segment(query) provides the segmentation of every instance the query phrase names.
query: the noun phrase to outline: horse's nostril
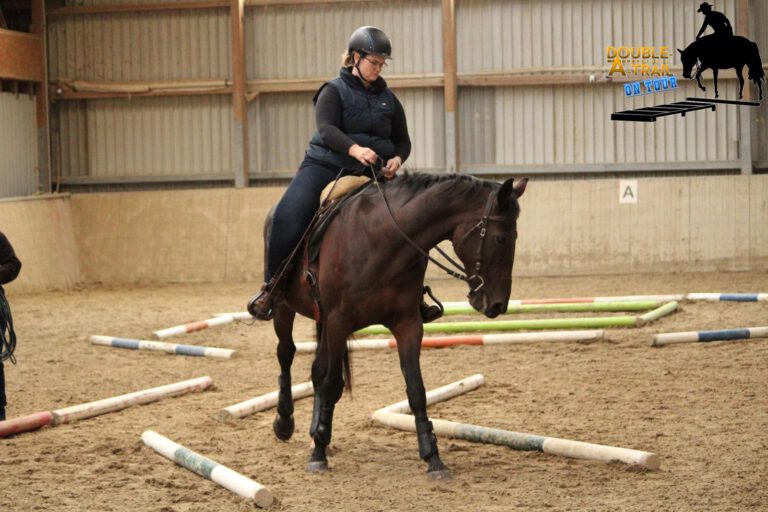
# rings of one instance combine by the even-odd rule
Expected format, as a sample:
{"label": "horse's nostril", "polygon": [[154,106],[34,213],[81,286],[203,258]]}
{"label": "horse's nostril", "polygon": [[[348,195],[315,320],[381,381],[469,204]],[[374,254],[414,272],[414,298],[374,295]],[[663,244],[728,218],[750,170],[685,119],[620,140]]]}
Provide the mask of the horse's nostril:
{"label": "horse's nostril", "polygon": [[505,305],[502,303],[496,303],[491,306],[488,311],[490,316],[495,317],[505,312]]}

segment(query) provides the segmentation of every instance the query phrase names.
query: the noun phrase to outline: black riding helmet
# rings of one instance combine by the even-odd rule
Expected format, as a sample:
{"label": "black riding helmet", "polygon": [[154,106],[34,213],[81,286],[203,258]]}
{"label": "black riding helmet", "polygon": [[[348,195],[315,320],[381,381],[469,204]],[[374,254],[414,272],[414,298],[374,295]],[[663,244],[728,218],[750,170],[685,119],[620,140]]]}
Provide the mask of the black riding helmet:
{"label": "black riding helmet", "polygon": [[364,26],[355,30],[350,37],[348,45],[349,52],[356,51],[360,53],[364,56],[369,54],[379,56],[386,59],[391,59],[391,43],[389,38],[384,31],[376,27],[370,26]]}

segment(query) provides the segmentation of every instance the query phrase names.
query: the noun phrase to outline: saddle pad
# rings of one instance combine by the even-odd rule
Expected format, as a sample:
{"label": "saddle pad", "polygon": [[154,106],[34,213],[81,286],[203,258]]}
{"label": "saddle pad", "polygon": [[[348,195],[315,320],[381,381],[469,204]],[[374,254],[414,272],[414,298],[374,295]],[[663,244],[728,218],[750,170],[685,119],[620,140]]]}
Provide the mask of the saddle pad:
{"label": "saddle pad", "polygon": [[352,191],[357,189],[372,179],[364,176],[345,176],[336,181],[334,187],[334,182],[329,183],[322,191],[320,197],[320,204],[322,205],[328,201],[332,201],[342,197]]}

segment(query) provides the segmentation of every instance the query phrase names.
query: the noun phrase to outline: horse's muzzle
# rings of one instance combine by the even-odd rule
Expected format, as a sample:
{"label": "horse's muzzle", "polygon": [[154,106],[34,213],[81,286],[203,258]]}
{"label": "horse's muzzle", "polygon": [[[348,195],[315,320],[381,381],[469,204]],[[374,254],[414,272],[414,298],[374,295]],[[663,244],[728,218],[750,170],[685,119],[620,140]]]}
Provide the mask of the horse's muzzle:
{"label": "horse's muzzle", "polygon": [[487,309],[484,313],[488,318],[495,318],[500,315],[505,313],[507,309],[507,303],[497,302]]}

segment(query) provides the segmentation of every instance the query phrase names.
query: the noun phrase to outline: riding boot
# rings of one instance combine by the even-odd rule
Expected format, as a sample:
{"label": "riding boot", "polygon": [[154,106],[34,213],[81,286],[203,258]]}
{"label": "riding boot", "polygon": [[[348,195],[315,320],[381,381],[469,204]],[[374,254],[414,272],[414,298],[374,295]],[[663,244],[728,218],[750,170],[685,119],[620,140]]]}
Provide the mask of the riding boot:
{"label": "riding boot", "polygon": [[273,306],[273,294],[275,285],[275,281],[273,277],[269,282],[264,284],[258,294],[251,298],[248,303],[247,310],[252,316],[258,319],[267,321],[272,319],[274,315]]}
{"label": "riding boot", "polygon": [[0,406],[0,421],[2,421],[6,420],[6,413],[5,406]]}
{"label": "riding boot", "polygon": [[443,316],[444,309],[438,300],[434,296],[429,286],[425,286],[423,289],[423,294],[427,294],[434,299],[437,305],[430,305],[426,303],[424,299],[421,300],[420,305],[420,313],[423,323],[429,323]]}
{"label": "riding boot", "polygon": [[443,316],[443,311],[439,307],[435,305],[431,305],[427,304],[423,299],[420,304],[420,312],[423,323],[428,323],[438,319]]}

